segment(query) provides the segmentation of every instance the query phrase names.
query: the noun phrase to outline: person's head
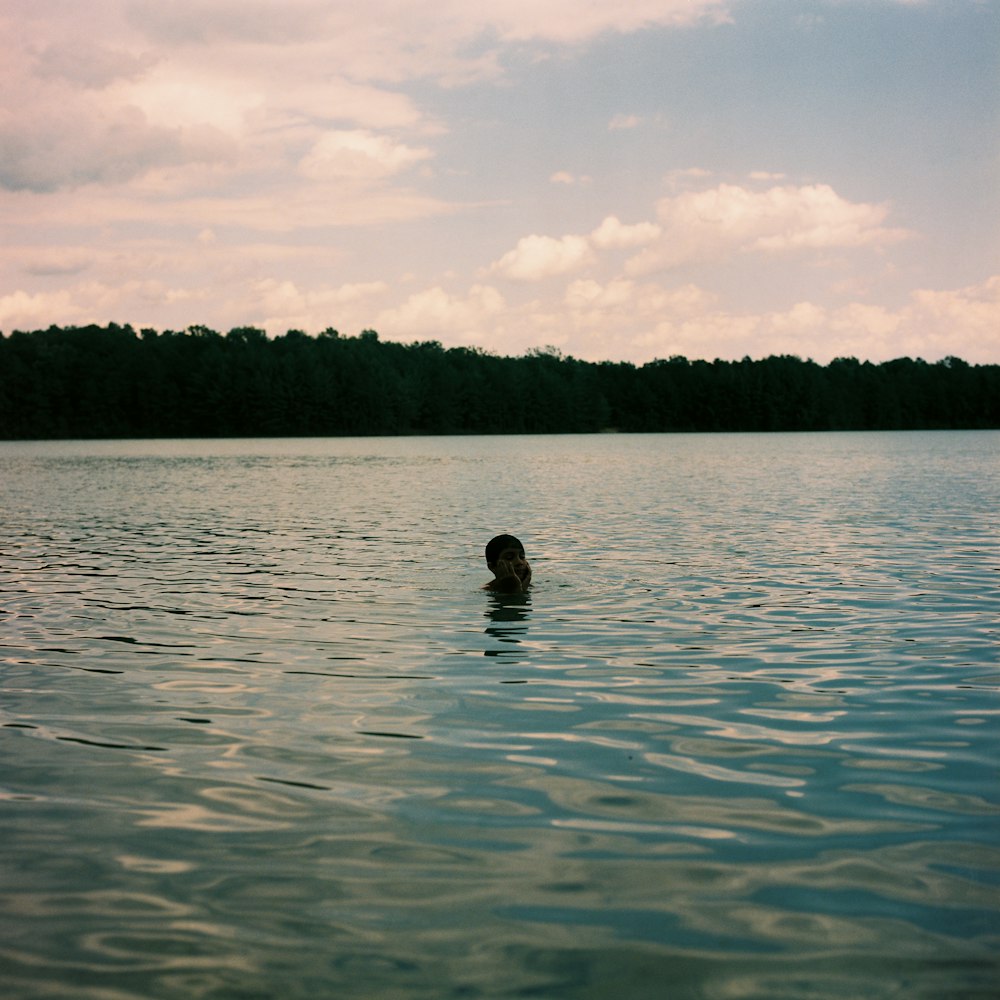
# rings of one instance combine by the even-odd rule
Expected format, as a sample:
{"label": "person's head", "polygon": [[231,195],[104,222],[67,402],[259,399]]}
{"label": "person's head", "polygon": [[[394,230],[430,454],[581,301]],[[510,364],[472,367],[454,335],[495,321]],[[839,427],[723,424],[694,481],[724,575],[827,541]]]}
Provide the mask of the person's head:
{"label": "person's head", "polygon": [[523,580],[530,577],[530,566],[525,557],[524,547],[518,538],[509,534],[500,534],[491,539],[486,547],[485,554],[487,566],[497,577],[506,571],[512,570],[517,576]]}

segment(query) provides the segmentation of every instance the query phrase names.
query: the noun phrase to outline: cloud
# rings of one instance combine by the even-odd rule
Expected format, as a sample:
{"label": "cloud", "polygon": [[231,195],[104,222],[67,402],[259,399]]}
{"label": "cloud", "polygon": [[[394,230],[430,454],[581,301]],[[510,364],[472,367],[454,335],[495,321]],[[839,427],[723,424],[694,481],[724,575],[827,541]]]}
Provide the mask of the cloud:
{"label": "cloud", "polygon": [[847,202],[825,184],[805,187],[775,187],[764,193],[763,201],[759,207],[759,231],[751,245],[752,249],[775,250],[798,248],[856,247],[870,245],[885,246],[908,238],[910,234],[900,228],[887,228],[882,225],[888,214],[888,206]]}
{"label": "cloud", "polygon": [[21,270],[29,275],[38,276],[61,276],[79,274],[91,266],[94,256],[92,252],[80,248],[64,247],[65,248],[21,248]]}
{"label": "cloud", "polygon": [[20,289],[0,297],[0,330],[47,328],[51,324],[76,325],[121,321],[123,311],[128,311],[130,319],[138,325],[145,325],[139,316],[145,316],[151,306],[195,299],[199,295],[189,290],[173,288],[155,279],[114,284],[100,281],[85,282],[73,287],[50,292],[28,293]]}
{"label": "cloud", "polygon": [[133,80],[142,76],[159,60],[151,53],[134,54],[128,51],[99,44],[90,44],[85,40],[77,38],[71,42],[59,42],[46,46],[37,56],[35,71],[40,78],[63,81],[89,89],[102,89],[118,80]]}
{"label": "cloud", "polygon": [[604,283],[591,279],[577,279],[567,287],[563,305],[566,321],[579,339],[588,345],[581,355],[596,360],[606,357],[620,357],[638,361],[635,345],[645,345],[648,331],[663,328],[664,324],[691,323],[698,321],[718,310],[714,297],[702,288],[690,283],[675,287],[666,287],[650,282],[637,282],[620,276]]}
{"label": "cloud", "polygon": [[549,177],[551,183],[569,186],[578,185],[585,186],[591,184],[593,179],[591,176],[585,174],[581,175],[575,175],[568,171],[561,170],[554,173]]}
{"label": "cloud", "polygon": [[530,39],[576,43],[610,32],[625,33],[652,26],[688,26],[707,18],[716,21],[728,21],[729,0],[634,0],[627,4],[608,4],[602,0],[548,0],[544,5],[523,0],[494,0],[489,4],[470,4],[462,0],[437,0],[433,3],[370,0],[361,19],[352,15],[350,10],[321,0],[288,0],[278,5],[269,0],[215,0],[208,6],[201,0],[172,0],[168,5],[156,0],[133,0],[128,9],[131,22],[157,41],[173,44],[204,44],[221,40],[252,44],[281,44],[310,40],[329,33],[366,31],[370,37],[407,37],[414,46],[413,25],[422,24],[425,32],[447,41],[475,39],[492,30],[505,40],[523,41]]}
{"label": "cloud", "polygon": [[[964,339],[974,339],[986,346],[992,345],[994,362],[1000,327],[1000,275],[996,275],[982,283],[953,290],[938,290],[920,289],[913,293],[913,304],[909,321],[915,335],[922,340],[940,344],[942,349],[955,342],[960,342]],[[955,353],[960,354],[960,349],[956,348]]]}
{"label": "cloud", "polygon": [[[143,76],[159,63],[156,55],[134,55],[118,47],[89,45],[86,40],[44,42],[44,38],[33,39],[30,19],[24,30],[30,44],[6,54],[6,61],[0,68],[0,85],[5,97],[5,108],[0,114],[0,189],[47,193],[89,185],[123,185],[143,176],[151,170],[197,164],[232,164],[235,160],[238,146],[231,135],[202,118],[155,120],[129,97]],[[52,30],[57,33],[65,27],[59,22]]]}
{"label": "cloud", "polygon": [[306,72],[297,74],[277,91],[269,92],[266,100],[262,97],[258,104],[267,109],[264,115],[269,125],[282,127],[313,126],[321,128],[355,126],[370,130],[403,130],[424,136],[441,134],[447,130],[440,122],[428,116],[407,94],[326,74],[319,76]]}
{"label": "cloud", "polygon": [[271,0],[178,0],[131,0],[127,7],[129,26],[148,43],[179,50],[214,49],[246,52],[278,49],[323,51],[325,63],[354,81],[399,82],[406,79],[431,78],[447,85],[495,76],[502,72],[501,50],[529,43],[548,45],[581,45],[608,33],[628,33],[651,27],[686,27],[706,19],[716,22],[727,21],[730,0],[635,0],[628,4],[608,4],[599,0],[549,0],[544,4],[513,0],[495,0],[491,4],[469,3],[464,0],[408,0],[369,0],[363,10],[321,0],[292,0],[278,5]]}
{"label": "cloud", "polygon": [[811,358],[824,365],[837,356],[852,356],[877,362],[904,356],[919,357],[932,362],[951,355],[975,363],[995,363],[996,330],[1000,329],[1000,274],[979,285],[953,290],[922,290],[914,292],[907,303],[895,310],[877,304],[853,302],[835,308],[801,300],[787,309],[750,314],[716,308],[700,309],[684,317],[666,312],[651,329],[634,337],[633,345],[645,354],[733,358],[785,353]]}
{"label": "cloud", "polygon": [[353,327],[352,333],[370,325],[365,319],[372,309],[372,301],[385,294],[389,287],[382,281],[343,284],[337,287],[323,286],[304,289],[294,281],[266,278],[254,283],[246,297],[229,305],[230,315],[245,317],[226,323],[234,326],[243,323],[262,326],[272,334],[280,334],[292,328],[315,332],[331,327]]}
{"label": "cloud", "polygon": [[199,285],[156,280],[90,281],[50,292],[35,293],[19,290],[0,296],[0,329],[11,330],[127,319],[137,326],[164,326],[148,318],[171,305],[174,329],[201,321],[220,330],[247,324],[265,327],[272,335],[296,328],[316,332],[330,326],[352,333],[372,326],[386,339],[405,341],[435,339],[451,344],[474,343],[516,353],[541,344],[553,344],[578,357],[593,360],[623,359],[641,363],[655,357],[728,358],[788,353],[826,363],[838,355],[880,361],[906,355],[932,361],[954,354],[972,363],[995,363],[996,330],[1000,328],[1000,275],[961,289],[919,289],[897,309],[858,300],[835,307],[803,299],[783,309],[749,312],[726,305],[717,296],[693,283],[670,286],[618,276],[605,281],[581,277],[568,283],[561,298],[510,302],[491,284],[475,284],[459,295],[434,284],[391,304],[393,286],[381,281],[347,283],[337,286],[264,278],[247,285],[232,279],[225,297],[219,294],[226,277],[214,271]]}
{"label": "cloud", "polygon": [[503,0],[487,6],[451,0],[434,2],[375,0],[362,12],[321,0],[211,0],[112,0],[94,9],[38,0],[0,16],[23,43],[7,54],[0,80],[12,108],[0,120],[0,187],[15,191],[51,192],[88,185],[125,186],[154,172],[203,163],[231,169],[230,198],[250,189],[248,168],[255,172],[256,187],[278,193],[291,151],[305,179],[394,176],[431,154],[401,131],[425,135],[443,131],[397,85],[417,78],[453,82],[500,74],[503,50],[522,43],[579,44],[608,32],[630,32],[644,27],[689,25],[705,17],[724,18],[727,4],[721,0],[641,0],[620,8],[592,0],[556,0],[543,6]]}
{"label": "cloud", "polygon": [[[723,183],[715,188],[691,191],[662,199],[657,206],[658,222],[623,223],[615,216],[608,216],[588,235],[565,235],[559,238],[535,234],[521,238],[516,246],[491,265],[488,271],[518,282],[533,282],[578,271],[596,264],[596,251],[644,248],[625,262],[625,276],[636,278],[690,264],[720,262],[736,254],[756,254],[888,246],[910,237],[906,230],[884,226],[889,210],[885,204],[853,203],[841,198],[829,185],[773,186],[763,191]],[[689,177],[701,176],[687,171]]]}
{"label": "cloud", "polygon": [[707,180],[712,175],[712,171],[701,167],[689,167],[687,168],[677,168],[670,171],[666,174],[664,179],[667,186],[673,190],[690,184]]}
{"label": "cloud", "polygon": [[588,239],[582,236],[568,235],[558,238],[534,234],[521,238],[515,248],[504,255],[490,267],[490,271],[514,281],[532,282],[574,271],[592,261],[592,252]]}
{"label": "cloud", "polygon": [[305,176],[315,179],[337,178],[370,179],[392,176],[432,156],[429,149],[409,147],[386,136],[362,130],[329,131],[320,137],[309,152],[299,163],[300,172]]}
{"label": "cloud", "polygon": [[228,242],[257,255],[260,241],[273,241],[281,234],[278,246],[294,232],[303,240],[313,240],[316,231],[338,228],[372,227],[444,216],[456,212],[456,206],[385,178],[349,178],[303,179],[292,164],[284,173],[277,171],[263,184],[252,171],[203,172],[194,167],[152,173],[126,187],[88,188],[84,194],[67,190],[11,199],[5,223],[23,230],[22,242],[31,242],[30,233],[43,226],[54,235],[50,239],[62,240],[61,228],[69,225],[79,232],[71,237],[75,241],[101,231],[103,239],[133,246],[138,231],[166,240],[178,251],[185,254],[199,231],[209,228],[218,235],[229,230]]}
{"label": "cloud", "polygon": [[[578,101],[581,119],[541,120],[536,82],[559,80],[558,98],[587,90],[576,73],[596,67],[580,50],[600,39],[599,64],[635,51],[609,35],[723,22],[738,0],[553,0],[545,4],[523,0],[372,0],[362,8],[320,0],[104,0],[96,5],[53,0],[10,0],[0,6],[0,32],[18,40],[0,59],[0,205],[8,238],[0,254],[0,318],[18,325],[117,320],[155,326],[172,325],[377,328],[387,337],[472,337],[503,348],[553,343],[581,356],[640,359],[682,347],[689,356],[757,354],[777,345],[794,353],[952,353],[996,360],[996,286],[922,290],[900,306],[907,274],[938,273],[931,253],[945,253],[969,207],[957,202],[952,229],[903,183],[907,214],[929,230],[894,272],[885,251],[907,237],[882,199],[896,195],[890,162],[858,150],[835,149],[815,175],[871,185],[873,202],[852,201],[829,184],[803,184],[785,175],[781,137],[753,157],[767,167],[736,181],[740,152],[704,139],[720,111],[718,87],[697,88],[698,133],[650,131],[646,156],[621,161],[622,130],[663,122],[628,112],[643,108],[640,80],[623,73],[618,101],[603,112]],[[659,176],[665,198],[636,216],[635,205]],[[948,261],[957,270],[990,251],[983,242]],[[636,183],[615,186],[612,171],[626,165]],[[411,271],[411,282],[368,281]],[[673,170],[696,156],[710,157],[701,167]],[[708,31],[688,34],[696,56]],[[474,80],[467,93],[442,92]]]}
{"label": "cloud", "polygon": [[638,116],[631,114],[617,113],[610,121],[608,125],[608,130],[629,130],[638,127],[641,123],[642,119]]}
{"label": "cloud", "polygon": [[77,322],[77,318],[80,314],[77,295],[70,289],[61,289],[55,292],[31,293],[19,289],[0,297],[0,328],[5,330],[45,328],[52,324]]}
{"label": "cloud", "polygon": [[504,350],[518,352],[543,343],[556,345],[577,357],[593,360],[622,359],[641,363],[652,358],[682,354],[692,358],[762,357],[785,352],[827,363],[836,356],[854,356],[879,362],[906,355],[933,361],[952,354],[978,364],[994,361],[995,330],[1000,328],[1000,279],[999,275],[980,285],[954,290],[929,290],[917,293],[898,309],[858,301],[835,307],[803,300],[782,309],[747,312],[727,307],[714,294],[692,283],[669,287],[619,276],[603,282],[587,277],[569,282],[561,301],[506,302],[495,289],[481,286],[467,296],[453,296],[438,286],[412,295],[402,307],[386,310],[378,319],[378,329],[391,337],[405,340],[427,338],[504,344]]}
{"label": "cloud", "polygon": [[0,186],[16,191],[52,192],[60,188],[92,183],[123,183],[157,167],[196,163],[217,163],[231,161],[235,154],[235,144],[225,134],[210,126],[196,126],[189,128],[166,128],[151,125],[144,114],[136,107],[122,107],[110,112],[80,102],[51,107],[30,116],[0,118]]}
{"label": "cloud", "polygon": [[629,275],[648,274],[689,263],[721,259],[735,253],[768,252],[801,249],[853,248],[865,246],[886,246],[908,238],[907,230],[885,227],[889,207],[884,204],[853,203],[841,198],[829,185],[775,186],[760,192],[728,183],[710,189],[686,192],[660,200],[656,211],[663,232],[660,240],[627,263]]}
{"label": "cloud", "polygon": [[595,250],[630,249],[648,244],[660,236],[660,227],[654,223],[623,224],[616,216],[609,216],[589,235],[565,235],[559,238],[534,234],[521,238],[515,247],[490,266],[489,271],[518,282],[534,282],[580,270],[596,263]]}
{"label": "cloud", "polygon": [[567,287],[564,298],[566,305],[572,309],[583,310],[593,310],[616,309],[626,305],[632,306],[635,302],[635,282],[620,278],[604,284],[592,279],[577,279]]}
{"label": "cloud", "polygon": [[616,216],[609,216],[589,235],[592,245],[600,249],[633,248],[651,243],[661,235],[661,227],[654,223],[646,222],[628,225],[621,223]]}
{"label": "cloud", "polygon": [[[238,139],[246,138],[266,125],[272,127],[274,123],[266,112],[269,106],[264,83],[258,78],[248,78],[245,73],[220,73],[218,69],[210,65],[189,66],[172,59],[156,66],[142,78],[132,83],[118,85],[103,95],[110,106],[126,104],[140,109],[152,123],[164,127],[187,127],[199,125],[211,125]],[[256,120],[262,115],[267,121]]]}
{"label": "cloud", "polygon": [[504,38],[521,40],[535,38],[566,43],[579,43],[608,32],[627,33],[650,27],[685,27],[707,19],[717,22],[730,21],[728,10],[731,5],[727,0],[633,0],[626,4],[609,4],[600,0],[548,0],[544,5],[523,0],[496,0],[489,5],[469,5],[483,21],[497,27]]}
{"label": "cloud", "polygon": [[179,46],[202,45],[221,42],[235,42],[247,45],[286,45],[293,42],[306,43],[330,27],[330,20],[323,8],[330,6],[314,0],[284,0],[279,4],[266,0],[212,0],[211,4],[200,0],[171,0],[170,4],[156,0],[132,0],[125,8],[129,22],[149,39],[162,44]]}
{"label": "cloud", "polygon": [[493,331],[506,306],[505,300],[498,290],[488,285],[476,284],[463,296],[454,295],[439,286],[432,287],[412,295],[399,306],[384,310],[377,318],[378,329],[388,337],[409,341],[425,338],[446,340],[453,343],[464,342],[478,343]]}

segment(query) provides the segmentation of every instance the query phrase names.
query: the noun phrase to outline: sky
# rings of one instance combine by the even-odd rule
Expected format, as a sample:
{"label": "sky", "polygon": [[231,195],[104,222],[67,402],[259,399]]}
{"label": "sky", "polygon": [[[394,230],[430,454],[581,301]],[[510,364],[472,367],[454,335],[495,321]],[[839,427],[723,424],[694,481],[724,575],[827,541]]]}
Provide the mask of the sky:
{"label": "sky", "polygon": [[156,329],[261,327],[269,333],[376,330],[383,341],[433,341],[509,355],[550,348],[581,359],[642,362],[679,355],[710,360],[792,354],[824,364],[839,356],[880,362],[902,356],[1000,364],[1000,0],[365,0],[0,0],[0,331],[112,322]]}

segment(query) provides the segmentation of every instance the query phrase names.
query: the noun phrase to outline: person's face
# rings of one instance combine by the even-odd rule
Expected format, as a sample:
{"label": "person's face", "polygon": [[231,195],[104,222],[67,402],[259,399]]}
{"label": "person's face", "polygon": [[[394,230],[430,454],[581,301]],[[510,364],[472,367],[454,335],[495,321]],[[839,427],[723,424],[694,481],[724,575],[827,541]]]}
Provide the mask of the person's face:
{"label": "person's face", "polygon": [[509,567],[523,583],[530,579],[531,571],[530,565],[526,559],[524,550],[516,547],[507,547],[500,554],[494,567],[495,574],[499,576],[505,574],[505,567]]}

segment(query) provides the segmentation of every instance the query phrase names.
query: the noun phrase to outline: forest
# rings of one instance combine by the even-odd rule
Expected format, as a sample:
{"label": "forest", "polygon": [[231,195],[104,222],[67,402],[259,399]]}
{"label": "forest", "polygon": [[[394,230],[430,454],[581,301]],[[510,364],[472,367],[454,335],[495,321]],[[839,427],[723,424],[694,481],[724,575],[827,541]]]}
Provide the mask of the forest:
{"label": "forest", "polygon": [[877,364],[840,357],[824,366],[791,355],[708,361],[676,356],[643,364],[582,361],[548,348],[508,357],[468,347],[445,348],[437,341],[408,344],[381,341],[374,330],[346,337],[331,328],[314,337],[296,329],[274,338],[253,327],[235,328],[224,334],[197,325],[176,333],[114,324],[0,333],[0,439],[312,436],[638,432],[794,431],[1000,428],[1000,364],[970,365],[953,356],[934,363],[907,357]]}

